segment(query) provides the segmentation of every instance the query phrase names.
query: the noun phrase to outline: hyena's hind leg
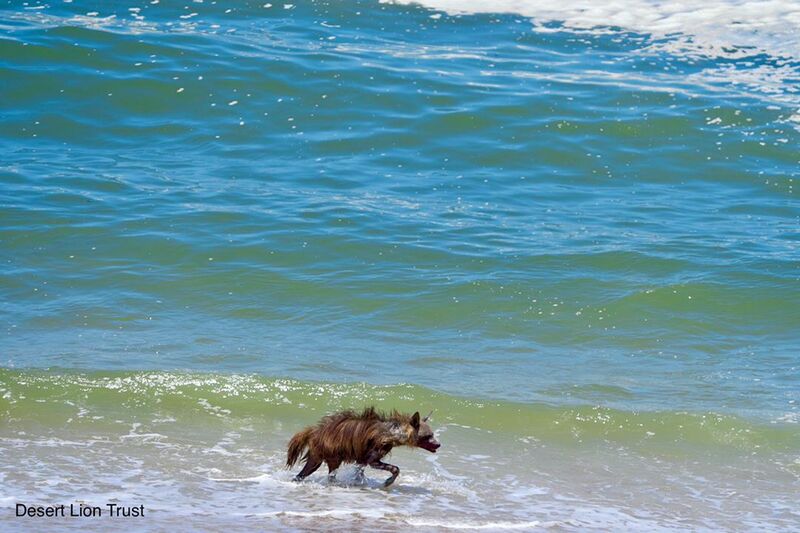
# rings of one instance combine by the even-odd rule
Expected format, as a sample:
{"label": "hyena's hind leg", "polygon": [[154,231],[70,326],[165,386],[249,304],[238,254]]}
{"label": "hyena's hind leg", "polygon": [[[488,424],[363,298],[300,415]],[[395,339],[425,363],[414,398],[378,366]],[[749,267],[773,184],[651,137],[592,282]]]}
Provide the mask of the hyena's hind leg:
{"label": "hyena's hind leg", "polygon": [[311,474],[319,468],[323,461],[313,456],[309,456],[302,470],[294,477],[293,481],[300,481]]}
{"label": "hyena's hind leg", "polygon": [[326,460],[326,462],[328,469],[328,478],[329,482],[334,481],[336,477],[336,473],[341,463],[341,461],[337,459]]}

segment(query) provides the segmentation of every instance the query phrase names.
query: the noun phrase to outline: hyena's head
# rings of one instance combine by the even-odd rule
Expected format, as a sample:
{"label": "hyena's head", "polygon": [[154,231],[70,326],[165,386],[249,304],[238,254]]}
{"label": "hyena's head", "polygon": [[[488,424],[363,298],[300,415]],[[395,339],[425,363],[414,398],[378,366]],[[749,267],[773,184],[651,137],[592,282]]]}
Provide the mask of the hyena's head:
{"label": "hyena's head", "polygon": [[441,445],[435,438],[433,431],[429,424],[427,422],[430,416],[430,414],[421,420],[419,412],[415,412],[412,416],[410,421],[411,425],[414,430],[413,445],[424,449],[434,454]]}

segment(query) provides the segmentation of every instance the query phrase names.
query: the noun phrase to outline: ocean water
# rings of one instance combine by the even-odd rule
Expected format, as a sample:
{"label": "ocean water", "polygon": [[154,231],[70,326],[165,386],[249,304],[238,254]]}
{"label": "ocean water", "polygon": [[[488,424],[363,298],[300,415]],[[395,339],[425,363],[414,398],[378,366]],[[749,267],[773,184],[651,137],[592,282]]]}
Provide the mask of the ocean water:
{"label": "ocean water", "polygon": [[[347,0],[284,3],[201,0],[102,1],[1,2],[0,8],[0,530],[60,529],[350,530],[800,531],[800,205],[795,187],[800,171],[800,8],[796,2],[743,0],[575,2],[428,0],[418,3]],[[390,461],[402,468],[395,486],[379,489],[384,472],[368,471],[365,484],[348,468],[331,484],[322,471],[298,485],[284,467],[286,442],[294,432],[331,410],[368,406],[430,411],[441,451],[395,450]],[[114,520],[15,518],[14,504],[144,504],[146,517]]]}

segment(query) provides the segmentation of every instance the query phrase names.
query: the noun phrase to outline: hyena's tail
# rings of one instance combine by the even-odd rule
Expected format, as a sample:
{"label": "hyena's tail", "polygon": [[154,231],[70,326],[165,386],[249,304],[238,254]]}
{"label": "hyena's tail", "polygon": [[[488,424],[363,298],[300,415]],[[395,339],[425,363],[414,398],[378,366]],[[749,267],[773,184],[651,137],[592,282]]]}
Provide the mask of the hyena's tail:
{"label": "hyena's tail", "polygon": [[292,467],[301,457],[302,452],[308,447],[308,444],[315,430],[315,426],[310,426],[295,434],[288,443],[287,463],[287,467]]}

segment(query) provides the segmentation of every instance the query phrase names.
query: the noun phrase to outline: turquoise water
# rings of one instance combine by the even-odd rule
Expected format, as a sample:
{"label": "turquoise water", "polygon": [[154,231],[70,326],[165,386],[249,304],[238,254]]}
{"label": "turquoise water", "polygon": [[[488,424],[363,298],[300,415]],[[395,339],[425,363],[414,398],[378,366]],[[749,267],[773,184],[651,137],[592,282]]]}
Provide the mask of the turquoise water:
{"label": "turquoise water", "polygon": [[[362,1],[282,3],[161,1],[109,3],[75,2],[7,2],[0,6],[0,369],[0,448],[9,459],[0,464],[0,503],[48,499],[58,502],[137,495],[147,506],[170,500],[145,527],[169,527],[186,519],[213,528],[258,523],[271,528],[355,527],[343,510],[374,526],[594,529],[680,529],[797,528],[800,518],[791,497],[800,489],[800,209],[794,184],[800,173],[800,43],[792,23],[800,14],[790,3],[758,7],[716,0],[686,7],[633,0],[621,11],[537,4],[431,1],[424,5]],[[396,453],[402,473],[398,492],[294,485],[280,468],[282,448],[292,432],[327,411],[372,402],[409,410],[439,408],[435,421],[445,446],[436,457]],[[113,469],[87,476],[82,469],[109,456],[128,457],[141,476],[133,480]],[[68,464],[75,468],[70,484],[46,484]],[[214,518],[197,518],[198,501],[217,502]],[[202,472],[185,465],[197,453],[210,461]],[[225,515],[233,498],[243,498],[242,514]],[[408,523],[402,505],[413,505],[420,515]],[[265,493],[276,507],[259,511]],[[169,490],[148,480],[172,479]],[[164,463],[148,463],[158,449]]]}

